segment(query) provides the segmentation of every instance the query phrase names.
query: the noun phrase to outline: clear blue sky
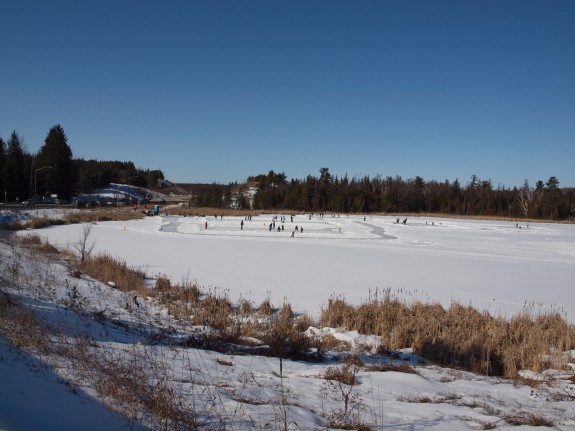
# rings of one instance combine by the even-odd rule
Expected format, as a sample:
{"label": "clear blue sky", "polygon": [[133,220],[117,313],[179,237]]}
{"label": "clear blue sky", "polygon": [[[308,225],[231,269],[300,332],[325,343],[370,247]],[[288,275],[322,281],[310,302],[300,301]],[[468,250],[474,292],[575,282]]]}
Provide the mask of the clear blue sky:
{"label": "clear blue sky", "polygon": [[75,158],[132,161],[140,168],[162,169],[168,179],[178,182],[243,182],[250,175],[283,170],[289,179],[317,175],[323,166],[337,176],[394,176],[467,182],[472,175],[509,187],[556,176],[562,186],[575,186],[575,0],[334,1],[274,1],[20,0],[0,2],[0,136],[6,141],[15,129],[31,153],[38,151],[52,125],[62,124]]}

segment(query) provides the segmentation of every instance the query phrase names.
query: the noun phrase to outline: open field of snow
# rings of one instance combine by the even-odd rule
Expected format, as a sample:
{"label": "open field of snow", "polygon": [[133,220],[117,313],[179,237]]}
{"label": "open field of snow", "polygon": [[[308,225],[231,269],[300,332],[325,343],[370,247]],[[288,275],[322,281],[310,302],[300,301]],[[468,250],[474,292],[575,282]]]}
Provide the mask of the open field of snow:
{"label": "open field of snow", "polygon": [[[96,243],[96,252],[106,252],[123,259],[131,266],[143,269],[152,276],[164,273],[176,283],[185,279],[196,280],[203,289],[215,288],[229,291],[230,299],[248,298],[257,305],[268,295],[276,307],[288,300],[296,312],[316,315],[332,296],[341,296],[351,303],[358,303],[387,288],[409,301],[439,302],[446,306],[453,300],[495,313],[513,314],[521,311],[526,304],[535,311],[553,309],[563,312],[569,321],[575,321],[575,225],[494,221],[409,217],[405,226],[394,217],[374,216],[326,217],[297,215],[291,222],[290,215],[278,214],[274,230],[268,230],[274,215],[261,215],[245,221],[243,217],[153,217],[127,222],[105,222],[93,226],[92,236]],[[70,247],[78,241],[81,225],[66,225],[36,231],[58,247]],[[283,218],[284,231],[277,232]],[[290,236],[296,227],[302,231]]]}

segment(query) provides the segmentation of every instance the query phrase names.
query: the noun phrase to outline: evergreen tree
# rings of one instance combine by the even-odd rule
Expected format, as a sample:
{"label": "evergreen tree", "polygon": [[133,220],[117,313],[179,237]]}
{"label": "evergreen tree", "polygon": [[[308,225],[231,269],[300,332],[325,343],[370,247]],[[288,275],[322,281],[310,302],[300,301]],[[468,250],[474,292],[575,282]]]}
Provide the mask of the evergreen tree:
{"label": "evergreen tree", "polygon": [[7,145],[5,161],[5,184],[7,195],[7,199],[13,201],[21,201],[28,197],[30,193],[29,188],[29,182],[30,178],[27,174],[26,163],[26,155],[22,145],[21,140],[16,131],[13,131]]}
{"label": "evergreen tree", "polygon": [[[42,181],[37,183],[37,193],[42,194],[48,193],[55,194],[63,198],[68,198],[72,196],[75,182],[74,165],[72,158],[72,152],[67,142],[67,138],[63,129],[59,124],[50,129],[45,140],[45,143],[40,150],[37,158],[38,162],[34,169],[37,171],[37,179],[42,178]],[[39,171],[36,170],[49,166],[52,168]]]}
{"label": "evergreen tree", "polygon": [[563,206],[561,189],[559,187],[559,180],[555,176],[551,176],[545,184],[544,200],[543,205],[543,217],[548,217],[554,220],[561,219],[564,215],[564,210]]}
{"label": "evergreen tree", "polygon": [[4,140],[0,137],[0,191],[2,195],[0,200],[4,201],[5,197],[5,191],[6,193],[5,184],[6,184],[5,179],[5,168],[6,152],[6,148]]}

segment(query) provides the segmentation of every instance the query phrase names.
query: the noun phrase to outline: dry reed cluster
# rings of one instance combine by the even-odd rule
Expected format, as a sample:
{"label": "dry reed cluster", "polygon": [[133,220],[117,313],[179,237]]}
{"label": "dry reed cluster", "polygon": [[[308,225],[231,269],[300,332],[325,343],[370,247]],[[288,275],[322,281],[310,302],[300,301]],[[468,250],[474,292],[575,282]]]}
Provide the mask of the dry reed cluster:
{"label": "dry reed cluster", "polygon": [[522,369],[538,371],[551,365],[562,369],[569,360],[562,353],[575,348],[575,327],[567,323],[558,312],[533,313],[528,310],[509,319],[493,316],[486,312],[481,312],[470,306],[453,303],[446,309],[439,304],[426,304],[419,302],[408,304],[393,296],[389,290],[380,298],[376,297],[358,306],[354,306],[339,298],[331,299],[321,314],[320,326],[343,327],[363,333],[381,336],[384,343],[391,349],[412,347],[415,353],[429,360],[447,366],[465,369],[484,374],[515,378]]}

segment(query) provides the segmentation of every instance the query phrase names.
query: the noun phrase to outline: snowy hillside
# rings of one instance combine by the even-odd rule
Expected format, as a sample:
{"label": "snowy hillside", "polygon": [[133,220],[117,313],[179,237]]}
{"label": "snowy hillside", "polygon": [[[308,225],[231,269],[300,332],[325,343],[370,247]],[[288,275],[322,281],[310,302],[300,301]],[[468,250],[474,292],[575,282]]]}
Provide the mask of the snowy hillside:
{"label": "snowy hillside", "polygon": [[[127,423],[138,429],[176,427],[161,416],[165,410],[147,410],[162,403],[161,394],[181,420],[201,429],[328,429],[343,418],[356,429],[534,429],[535,424],[575,431],[573,371],[523,372],[524,381],[488,377],[432,365],[405,349],[387,353],[377,351],[378,339],[341,328],[310,328],[308,336],[328,335],[347,344],[349,349],[327,351],[323,363],[281,360],[232,350],[220,353],[191,347],[190,339],[211,329],[178,322],[153,298],[137,297],[73,272],[66,262],[40,254],[33,248],[21,249],[0,242],[1,286],[0,316],[14,315],[19,308],[30,310],[47,329],[36,332],[31,325],[24,339],[12,334],[12,345],[18,339],[31,356],[18,354],[0,337],[0,379],[9,390],[0,391],[0,429],[124,429]],[[438,219],[410,219],[404,225],[389,217],[328,218],[286,215],[283,232],[280,214],[274,231],[268,228],[273,216],[206,218],[149,217],[142,220],[92,224],[96,252],[106,252],[125,260],[131,267],[143,270],[152,279],[165,274],[175,282],[193,278],[207,289],[227,290],[232,299],[244,297],[256,303],[266,296],[278,307],[287,299],[296,313],[316,314],[332,295],[358,303],[378,287],[390,286],[405,297],[447,303],[455,299],[493,312],[516,313],[528,302],[538,309],[562,309],[569,321],[574,321],[575,303],[572,289],[575,229],[572,225],[523,224],[521,228],[513,223]],[[68,225],[34,231],[59,248],[75,248],[83,225]],[[135,384],[128,376],[139,376],[135,399],[121,392],[122,404],[112,398],[113,378],[126,372],[125,384]],[[328,378],[345,370],[356,378],[350,385]],[[110,415],[104,406],[123,411],[124,416]],[[27,347],[26,339],[37,338],[36,347]],[[359,362],[345,362],[354,352]],[[44,332],[51,341],[41,348]],[[5,331],[18,325],[3,323]]]}

